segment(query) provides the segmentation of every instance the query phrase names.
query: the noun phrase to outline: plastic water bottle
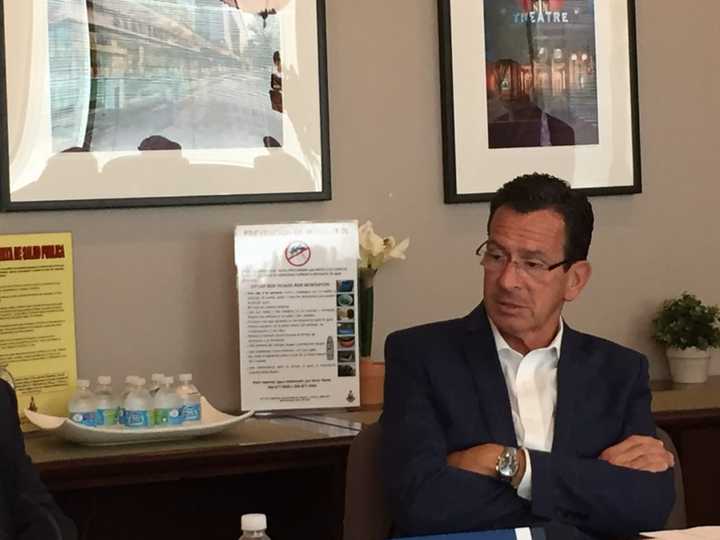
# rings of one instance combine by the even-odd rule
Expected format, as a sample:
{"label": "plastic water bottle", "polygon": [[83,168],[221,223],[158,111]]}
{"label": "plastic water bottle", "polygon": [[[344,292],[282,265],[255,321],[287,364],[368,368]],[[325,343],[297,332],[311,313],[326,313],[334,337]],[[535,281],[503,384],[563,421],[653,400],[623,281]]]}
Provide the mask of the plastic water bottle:
{"label": "plastic water bottle", "polygon": [[133,381],[133,386],[124,401],[124,409],[125,425],[129,428],[147,428],[153,425],[152,418],[153,414],[152,399],[144,386],[146,382],[144,378],[136,377]]}
{"label": "plastic water bottle", "polygon": [[192,382],[192,374],[188,373],[183,373],[178,376],[180,383],[176,390],[177,393],[182,399],[184,418],[186,422],[200,421],[202,416],[201,405],[201,395]]}
{"label": "plastic water bottle", "polygon": [[118,420],[118,402],[113,394],[112,387],[112,380],[110,376],[99,376],[97,379],[98,385],[95,389],[96,405],[96,425],[99,427],[106,427],[116,425]]}
{"label": "plastic water bottle", "polygon": [[122,425],[126,425],[125,418],[125,413],[124,404],[125,400],[134,387],[134,381],[137,376],[129,375],[125,377],[125,388],[121,394],[119,399],[118,418],[118,423]]}
{"label": "plastic water bottle", "polygon": [[149,390],[150,395],[154,397],[162,385],[165,376],[161,373],[153,373],[151,376],[151,384],[148,390]]}
{"label": "plastic water bottle", "polygon": [[95,397],[90,390],[90,381],[85,379],[78,379],[76,383],[76,391],[71,398],[68,405],[69,417],[72,421],[82,425],[94,427],[96,424],[96,410]]}
{"label": "plastic water bottle", "polygon": [[258,540],[270,540],[266,533],[267,525],[267,519],[265,514],[244,514],[241,518],[241,526],[243,533],[239,540],[247,540],[251,539]]}
{"label": "plastic water bottle", "polygon": [[163,377],[163,383],[155,395],[154,400],[154,405],[155,423],[158,427],[169,426],[178,426],[182,424],[184,420],[182,399],[175,391],[172,386],[174,382],[173,377]]}

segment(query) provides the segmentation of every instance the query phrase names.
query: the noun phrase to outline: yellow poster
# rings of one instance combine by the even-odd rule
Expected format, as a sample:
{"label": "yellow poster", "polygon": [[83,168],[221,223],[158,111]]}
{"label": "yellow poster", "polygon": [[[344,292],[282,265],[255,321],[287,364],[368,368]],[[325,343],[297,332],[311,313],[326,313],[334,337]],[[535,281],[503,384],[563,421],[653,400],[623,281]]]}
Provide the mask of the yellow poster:
{"label": "yellow poster", "polygon": [[[46,414],[65,416],[67,412],[67,402],[74,388],[76,379],[76,357],[73,276],[72,241],[70,233],[51,233],[47,234],[0,235],[0,366],[9,372],[15,384],[20,412],[30,408]],[[23,430],[29,429],[28,421],[21,415]]]}

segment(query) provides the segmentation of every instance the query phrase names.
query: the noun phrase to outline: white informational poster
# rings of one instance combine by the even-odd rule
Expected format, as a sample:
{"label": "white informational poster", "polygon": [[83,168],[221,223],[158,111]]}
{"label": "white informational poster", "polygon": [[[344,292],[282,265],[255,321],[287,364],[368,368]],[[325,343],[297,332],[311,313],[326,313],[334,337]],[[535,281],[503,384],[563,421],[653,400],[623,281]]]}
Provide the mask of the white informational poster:
{"label": "white informational poster", "polygon": [[330,223],[305,223],[238,226],[235,232],[235,258],[238,282],[241,391],[241,409],[258,411],[359,406],[359,375],[357,290],[358,229],[355,221]]}

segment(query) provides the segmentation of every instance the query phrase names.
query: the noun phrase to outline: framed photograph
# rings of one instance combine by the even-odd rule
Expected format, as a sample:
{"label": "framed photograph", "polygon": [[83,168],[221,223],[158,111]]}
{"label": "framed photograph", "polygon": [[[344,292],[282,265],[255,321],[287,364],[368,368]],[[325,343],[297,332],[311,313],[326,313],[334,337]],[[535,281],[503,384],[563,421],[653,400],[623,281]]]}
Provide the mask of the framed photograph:
{"label": "framed photograph", "polygon": [[2,210],[64,209],[322,200],[331,199],[324,0],[0,0],[0,185]]}
{"label": "framed photograph", "polygon": [[597,0],[438,0],[442,94],[445,203],[487,201],[504,183],[519,175],[535,172],[549,173],[568,181],[572,187],[593,195],[641,193],[641,174],[638,119],[634,0],[601,1]]}

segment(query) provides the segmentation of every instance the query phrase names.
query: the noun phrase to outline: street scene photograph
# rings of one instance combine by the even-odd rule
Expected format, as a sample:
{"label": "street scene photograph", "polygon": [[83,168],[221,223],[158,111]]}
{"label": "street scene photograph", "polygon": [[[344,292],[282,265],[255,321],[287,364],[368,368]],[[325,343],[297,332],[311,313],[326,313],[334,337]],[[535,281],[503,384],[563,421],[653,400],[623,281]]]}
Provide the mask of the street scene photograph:
{"label": "street scene photograph", "polygon": [[48,0],[48,33],[52,138],[53,152],[81,151],[98,152],[145,150],[185,150],[278,147],[283,146],[282,56],[280,24],[275,10],[253,11],[232,0]]}

